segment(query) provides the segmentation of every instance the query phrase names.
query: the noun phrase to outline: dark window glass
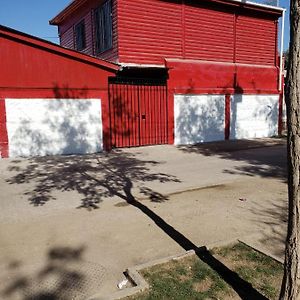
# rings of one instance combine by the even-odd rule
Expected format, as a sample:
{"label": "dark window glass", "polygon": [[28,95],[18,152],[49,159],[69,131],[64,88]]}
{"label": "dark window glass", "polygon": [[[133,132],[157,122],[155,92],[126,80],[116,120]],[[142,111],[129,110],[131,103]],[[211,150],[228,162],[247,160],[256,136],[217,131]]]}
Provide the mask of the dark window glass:
{"label": "dark window glass", "polygon": [[75,26],[76,44],[76,50],[80,51],[86,48],[86,40],[85,29],[85,25],[84,21],[82,21]]}
{"label": "dark window glass", "polygon": [[111,48],[112,48],[112,11],[111,0],[108,0],[101,6],[95,10],[95,32],[96,42],[95,44],[96,52],[99,53],[103,52]]}

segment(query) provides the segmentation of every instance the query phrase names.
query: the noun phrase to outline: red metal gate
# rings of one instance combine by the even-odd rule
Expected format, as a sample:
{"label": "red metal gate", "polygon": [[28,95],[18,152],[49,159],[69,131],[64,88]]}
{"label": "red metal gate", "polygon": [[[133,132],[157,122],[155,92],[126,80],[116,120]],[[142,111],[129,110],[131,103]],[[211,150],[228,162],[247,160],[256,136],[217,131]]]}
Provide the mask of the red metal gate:
{"label": "red metal gate", "polygon": [[129,147],[151,145],[164,144],[168,144],[168,135],[167,90],[166,80],[146,79],[110,78],[109,85],[109,102],[111,137],[111,147]]}

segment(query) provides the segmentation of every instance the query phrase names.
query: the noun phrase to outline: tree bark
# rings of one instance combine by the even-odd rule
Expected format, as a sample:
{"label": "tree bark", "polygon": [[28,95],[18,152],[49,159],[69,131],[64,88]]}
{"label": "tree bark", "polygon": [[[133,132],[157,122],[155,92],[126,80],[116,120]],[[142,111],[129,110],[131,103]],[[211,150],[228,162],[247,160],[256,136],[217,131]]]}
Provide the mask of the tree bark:
{"label": "tree bark", "polygon": [[289,53],[290,57],[289,62],[285,97],[286,95],[287,112],[288,142],[287,146],[288,158],[288,195],[289,199],[288,218],[288,227],[286,245],[284,270],[284,274],[281,289],[280,300],[293,300],[300,299],[300,210],[300,132],[300,26],[300,0],[290,0],[290,46]]}

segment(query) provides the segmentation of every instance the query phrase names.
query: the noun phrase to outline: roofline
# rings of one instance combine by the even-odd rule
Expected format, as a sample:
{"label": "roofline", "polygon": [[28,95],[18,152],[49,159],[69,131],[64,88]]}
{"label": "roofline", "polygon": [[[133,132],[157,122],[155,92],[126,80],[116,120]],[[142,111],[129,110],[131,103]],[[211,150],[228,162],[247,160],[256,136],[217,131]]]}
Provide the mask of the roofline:
{"label": "roofline", "polygon": [[73,12],[88,0],[73,0],[63,9],[53,18],[49,21],[49,24],[52,25],[59,25],[65,18],[66,17]]}
{"label": "roofline", "polygon": [[[254,8],[260,9],[266,12],[270,12],[272,11],[276,13],[277,12],[281,12],[285,9],[284,8],[270,5],[262,4],[257,3],[245,0],[210,0],[213,2],[219,2],[224,4],[231,5],[237,4],[250,8]],[[50,26],[51,25],[57,25],[61,24],[61,22],[73,12],[87,1],[88,0],[74,0],[71,2],[53,18],[49,21]]]}
{"label": "roofline", "polygon": [[258,3],[250,1],[244,0],[228,0],[234,2],[239,2],[247,5],[247,4],[252,6],[259,7],[271,10],[276,10],[280,12],[284,11],[285,9],[285,8],[277,6],[270,5]]}
{"label": "roofline", "polygon": [[84,54],[74,50],[65,48],[59,45],[31,35],[16,30],[2,25],[0,25],[0,37],[4,37],[15,40],[21,41],[24,43],[49,51],[53,52],[57,54],[63,55],[69,58],[75,59],[83,62],[101,67],[114,72],[118,71],[120,67],[118,64],[113,63],[94,57]]}
{"label": "roofline", "polygon": [[277,15],[278,17],[282,15],[282,13],[285,9],[284,8],[270,5],[262,4],[246,0],[209,0],[212,2],[221,3],[225,5],[237,6],[242,7],[249,9],[256,10],[266,13],[273,14]]}

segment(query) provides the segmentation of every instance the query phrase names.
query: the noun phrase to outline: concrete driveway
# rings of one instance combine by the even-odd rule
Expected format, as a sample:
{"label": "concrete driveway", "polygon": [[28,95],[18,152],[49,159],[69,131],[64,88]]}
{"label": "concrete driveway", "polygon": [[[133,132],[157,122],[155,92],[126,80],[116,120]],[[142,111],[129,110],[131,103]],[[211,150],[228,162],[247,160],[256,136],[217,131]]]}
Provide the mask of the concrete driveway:
{"label": "concrete driveway", "polygon": [[193,244],[198,246],[222,243],[237,238],[247,237],[254,244],[279,257],[283,255],[286,224],[287,190],[286,183],[286,151],[285,141],[280,139],[266,139],[262,140],[214,143],[197,146],[176,147],[168,145],[118,150],[111,153],[85,156],[74,156],[0,160],[0,181],[1,199],[0,222],[0,299],[84,299],[96,293],[104,295],[117,291],[117,282],[123,279],[123,271],[128,267],[171,255],[182,253]]}

